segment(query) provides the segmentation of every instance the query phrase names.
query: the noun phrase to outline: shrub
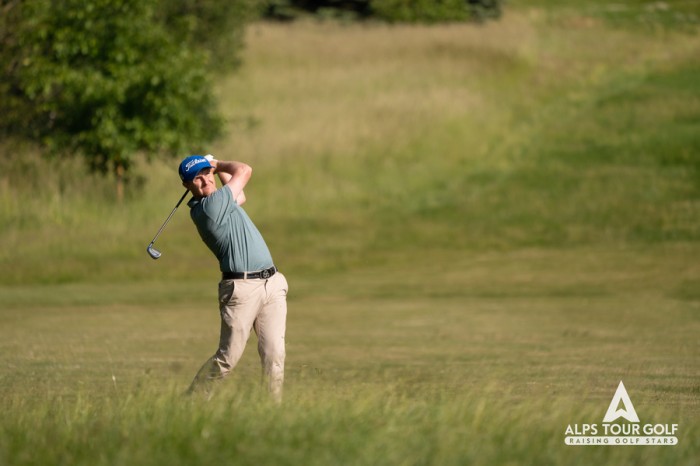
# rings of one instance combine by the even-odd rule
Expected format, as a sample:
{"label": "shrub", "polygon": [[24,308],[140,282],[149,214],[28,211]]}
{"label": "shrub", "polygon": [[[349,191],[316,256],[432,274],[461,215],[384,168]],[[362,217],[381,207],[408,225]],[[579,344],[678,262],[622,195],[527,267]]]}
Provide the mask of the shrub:
{"label": "shrub", "polygon": [[313,14],[322,17],[332,16],[346,18],[351,15],[360,18],[374,18],[390,22],[438,22],[475,20],[480,21],[500,16],[502,0],[268,0],[265,5],[263,15],[269,18],[281,20],[292,20],[304,12]]}

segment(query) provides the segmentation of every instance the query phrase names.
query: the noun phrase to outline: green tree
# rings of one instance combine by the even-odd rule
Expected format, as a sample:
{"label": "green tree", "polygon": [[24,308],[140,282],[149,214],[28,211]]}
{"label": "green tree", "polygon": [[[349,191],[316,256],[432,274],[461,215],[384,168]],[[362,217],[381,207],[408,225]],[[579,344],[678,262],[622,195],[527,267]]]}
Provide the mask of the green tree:
{"label": "green tree", "polygon": [[211,140],[221,132],[222,124],[214,98],[208,68],[210,53],[196,46],[192,37],[182,34],[182,29],[168,28],[168,18],[156,16],[163,11],[158,0],[4,0],[0,5],[2,9],[0,52],[0,99],[4,103],[0,116],[0,134],[36,141],[53,153],[83,155],[92,169],[103,172],[112,171],[117,175],[119,199],[123,194],[123,181],[137,153],[151,154],[183,151]]}
{"label": "green tree", "polygon": [[161,0],[157,13],[158,18],[162,20],[169,32],[177,37],[180,41],[189,45],[206,51],[209,57],[208,66],[218,70],[229,70],[239,65],[240,61],[238,51],[242,49],[246,23],[260,15],[263,0]]}
{"label": "green tree", "polygon": [[451,21],[482,21],[499,17],[501,13],[501,7],[504,0],[263,0],[263,14],[268,17],[283,20],[292,20],[301,12],[309,12],[317,15],[326,16],[373,18],[390,22],[416,22],[431,23]]}
{"label": "green tree", "polygon": [[431,23],[449,21],[464,21],[471,20],[482,21],[486,19],[499,17],[501,13],[501,6],[502,0],[372,0],[371,4],[373,9],[374,15],[378,18],[393,22],[424,22]]}

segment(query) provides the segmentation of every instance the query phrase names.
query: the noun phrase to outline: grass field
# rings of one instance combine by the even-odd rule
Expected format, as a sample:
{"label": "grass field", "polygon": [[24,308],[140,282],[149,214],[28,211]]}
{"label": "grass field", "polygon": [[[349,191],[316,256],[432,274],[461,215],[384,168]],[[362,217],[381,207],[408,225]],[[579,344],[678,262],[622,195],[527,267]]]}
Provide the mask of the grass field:
{"label": "grass field", "polygon": [[[226,138],[201,151],[250,162],[254,169],[246,205],[290,283],[285,399],[281,408],[270,403],[259,388],[259,366],[253,340],[234,373],[208,401],[181,395],[217,341],[216,263],[198,239],[184,207],[157,242],[164,257],[152,262],[144,249],[181,194],[173,161],[143,162],[123,205],[112,203],[112,180],[84,176],[80,163],[44,160],[3,147],[0,181],[0,465],[301,464],[455,464],[695,465],[700,457],[700,49],[696,8],[691,2],[627,3],[613,10],[604,1],[561,5],[515,1],[502,20],[485,25],[398,26],[316,23],[250,26],[242,71],[221,78],[218,90],[231,130]],[[677,423],[679,444],[672,447],[574,447],[563,444],[568,424],[600,423],[622,379],[642,423]]]}

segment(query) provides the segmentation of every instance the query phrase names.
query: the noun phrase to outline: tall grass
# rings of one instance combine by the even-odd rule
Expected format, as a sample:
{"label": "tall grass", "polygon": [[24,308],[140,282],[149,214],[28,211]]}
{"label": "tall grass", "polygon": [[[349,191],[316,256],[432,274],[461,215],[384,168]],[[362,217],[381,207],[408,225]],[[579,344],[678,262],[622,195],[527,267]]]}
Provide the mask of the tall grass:
{"label": "tall grass", "polygon": [[[220,101],[230,123],[230,135],[210,148],[192,149],[250,162],[255,170],[248,205],[279,260],[299,269],[354,266],[392,250],[462,250],[694,241],[698,239],[698,111],[699,36],[665,30],[653,33],[611,28],[604,23],[571,24],[569,13],[559,17],[533,9],[481,27],[466,25],[425,26],[337,25],[331,23],[259,24],[250,28],[243,72],[220,80]],[[0,194],[3,252],[1,282],[141,279],[154,270],[139,261],[143,249],[182,191],[175,172],[176,161],[142,163],[131,186],[131,199],[122,207],[111,202],[110,181],[88,177],[75,162],[46,163],[11,156],[6,148]],[[205,275],[214,263],[195,260],[208,252],[192,239],[194,231],[185,213],[179,213],[161,240],[170,276],[185,276],[192,268],[177,265],[187,261]]]}
{"label": "tall grass", "polygon": [[[378,270],[356,269],[329,277],[294,275],[288,324],[285,396],[283,406],[274,406],[258,384],[260,371],[253,340],[233,374],[219,386],[210,400],[182,396],[194,373],[215,346],[218,327],[214,282],[194,278],[182,283],[73,284],[15,287],[0,294],[0,406],[4,415],[0,424],[0,464],[207,464],[215,462],[242,464],[693,464],[698,454],[697,287],[698,266],[687,246],[679,245],[657,250],[594,250],[489,252],[459,260],[452,255],[417,274],[405,273],[410,257],[397,258]],[[563,444],[568,424],[600,423],[619,380],[624,380],[642,423],[679,423],[678,447],[570,447]],[[448,258],[454,267],[442,268]]]}
{"label": "tall grass", "polygon": [[[182,207],[157,243],[164,257],[152,262],[144,249],[182,193],[174,160],[139,161],[125,204],[114,203],[111,180],[89,176],[77,161],[49,161],[4,147],[0,164],[0,344],[0,464],[534,464],[695,464],[698,456],[698,333],[700,201],[700,87],[700,36],[690,31],[622,25],[575,7],[518,9],[487,25],[398,26],[319,23],[256,24],[249,31],[242,72],[220,78],[218,93],[229,122],[229,136],[211,147],[192,150],[250,162],[254,169],[246,204],[290,282],[285,404],[271,405],[258,388],[259,365],[252,341],[239,366],[209,401],[180,395],[211,350],[217,338],[216,266]],[[642,422],[679,423],[678,447],[568,447],[563,444],[567,424],[600,422],[619,380],[624,380]]]}
{"label": "tall grass", "polygon": [[[229,464],[314,465],[343,464],[437,464],[444,465],[533,464],[660,464],[691,465],[695,461],[690,448],[627,447],[621,448],[568,447],[563,445],[563,431],[575,416],[596,417],[594,410],[575,411],[559,403],[533,403],[486,397],[472,392],[452,393],[409,393],[393,386],[369,387],[331,397],[317,384],[288,396],[285,406],[277,407],[244,393],[225,394],[207,403],[182,398],[175,394],[146,395],[142,393],[116,400],[54,399],[13,407],[21,416],[4,423],[0,431],[9,448],[3,450],[6,464],[134,465],[163,464],[181,465],[225,463]],[[697,442],[697,431],[682,432],[679,440],[687,446]]]}

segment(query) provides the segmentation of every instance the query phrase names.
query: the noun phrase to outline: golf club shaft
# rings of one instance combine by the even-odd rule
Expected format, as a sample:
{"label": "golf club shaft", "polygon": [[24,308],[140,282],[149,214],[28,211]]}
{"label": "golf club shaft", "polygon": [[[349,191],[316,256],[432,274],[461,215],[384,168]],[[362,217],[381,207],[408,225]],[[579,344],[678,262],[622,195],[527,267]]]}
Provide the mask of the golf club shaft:
{"label": "golf club shaft", "polygon": [[149,246],[153,245],[156,240],[170,220],[176,211],[187,195],[189,191],[190,190],[186,190],[170,214],[160,228],[151,242]]}

